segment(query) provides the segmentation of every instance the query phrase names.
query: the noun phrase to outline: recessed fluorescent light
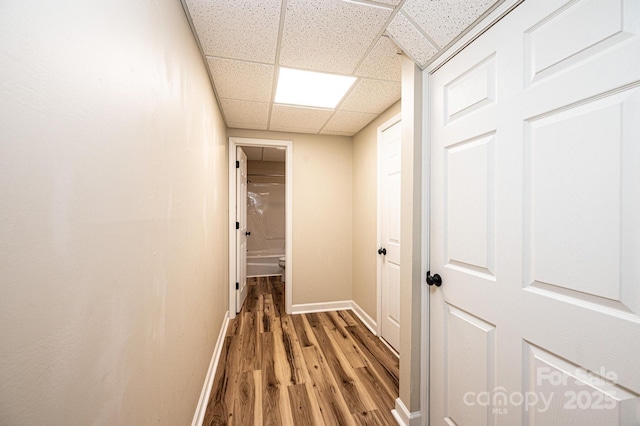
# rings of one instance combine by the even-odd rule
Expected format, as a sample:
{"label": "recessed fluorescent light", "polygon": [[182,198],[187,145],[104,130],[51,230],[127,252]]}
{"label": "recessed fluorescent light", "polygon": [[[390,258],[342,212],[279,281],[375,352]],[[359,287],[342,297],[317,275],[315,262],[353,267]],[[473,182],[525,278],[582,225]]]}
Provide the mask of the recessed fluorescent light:
{"label": "recessed fluorescent light", "polygon": [[335,109],[336,106],[356,80],[356,77],[345,76],[292,69],[280,67],[278,82],[275,98],[275,103]]}

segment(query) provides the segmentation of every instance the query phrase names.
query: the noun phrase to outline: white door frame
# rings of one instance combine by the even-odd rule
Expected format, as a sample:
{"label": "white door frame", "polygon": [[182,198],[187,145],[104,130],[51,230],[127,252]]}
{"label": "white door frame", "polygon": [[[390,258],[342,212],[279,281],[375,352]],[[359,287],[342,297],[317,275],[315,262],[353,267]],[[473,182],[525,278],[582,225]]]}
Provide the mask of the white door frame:
{"label": "white door frame", "polygon": [[[506,0],[502,3],[488,12],[477,25],[459,39],[423,70],[423,115],[422,119],[423,125],[422,177],[421,181],[423,202],[422,209],[422,277],[425,277],[430,267],[429,249],[430,245],[430,178],[431,174],[430,159],[430,148],[431,144],[429,115],[430,111],[429,101],[430,97],[430,76],[442,66],[525,0]],[[422,287],[421,298],[422,308],[420,313],[421,333],[420,352],[421,350],[420,377],[421,387],[420,404],[421,422],[423,426],[429,426],[429,318],[430,314],[429,307],[429,292],[426,284]]]}
{"label": "white door frame", "polygon": [[[401,113],[398,113],[377,128],[377,208],[376,212],[377,218],[377,233],[376,237],[377,247],[382,247],[382,239],[381,228],[382,224],[381,219],[382,205],[381,207],[382,193],[382,177],[384,172],[382,158],[381,154],[382,150],[382,133],[397,123],[401,121]],[[376,332],[377,336],[381,337],[382,327],[382,305],[381,301],[382,295],[381,275],[382,261],[382,257],[378,255],[376,265],[377,296],[376,297],[377,310],[376,315]]]}
{"label": "white door frame", "polygon": [[292,311],[292,289],[293,285],[292,260],[292,197],[292,171],[293,145],[292,141],[273,140],[230,137],[228,150],[229,154],[228,170],[229,174],[229,248],[229,316],[231,320],[236,316],[236,291],[235,287],[236,279],[236,253],[235,222],[236,208],[235,204],[236,196],[236,150],[238,146],[277,147],[285,148],[286,152],[285,161],[285,253],[286,260],[285,277],[285,312],[290,315]]}

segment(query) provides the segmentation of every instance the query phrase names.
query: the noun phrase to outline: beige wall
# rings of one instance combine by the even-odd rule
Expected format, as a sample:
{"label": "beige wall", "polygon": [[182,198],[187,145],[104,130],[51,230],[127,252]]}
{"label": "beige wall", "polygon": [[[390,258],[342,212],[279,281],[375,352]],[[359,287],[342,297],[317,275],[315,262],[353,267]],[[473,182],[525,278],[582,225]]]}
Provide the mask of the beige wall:
{"label": "beige wall", "polygon": [[400,101],[398,101],[353,137],[353,229],[352,233],[353,243],[353,299],[366,313],[377,321],[377,246],[377,128],[382,125],[400,112]]}
{"label": "beige wall", "polygon": [[286,173],[285,166],[285,162],[259,161],[251,160],[247,162],[247,172],[253,174],[266,174],[283,175]]}
{"label": "beige wall", "polygon": [[184,425],[191,423],[218,332],[227,308],[227,174],[225,129],[201,58],[179,2],[169,0],[32,2],[4,0],[0,9],[0,322],[0,423],[8,425],[45,424],[49,425],[140,424]]}
{"label": "beige wall", "polygon": [[401,251],[400,292],[401,298],[400,309],[400,345],[399,398],[410,413],[420,411],[421,373],[421,336],[422,292],[425,286],[422,274],[422,213],[422,135],[422,72],[408,57],[402,56],[402,98],[401,187]]}
{"label": "beige wall", "polygon": [[285,179],[284,175],[286,174],[285,166],[285,162],[257,161],[248,161],[247,167],[247,171],[250,175],[249,180],[254,182],[277,183],[285,183]]}
{"label": "beige wall", "polygon": [[352,300],[352,178],[352,138],[346,137],[229,129],[228,136],[264,139],[287,140],[293,141],[293,263],[293,305],[301,304],[345,300]]}

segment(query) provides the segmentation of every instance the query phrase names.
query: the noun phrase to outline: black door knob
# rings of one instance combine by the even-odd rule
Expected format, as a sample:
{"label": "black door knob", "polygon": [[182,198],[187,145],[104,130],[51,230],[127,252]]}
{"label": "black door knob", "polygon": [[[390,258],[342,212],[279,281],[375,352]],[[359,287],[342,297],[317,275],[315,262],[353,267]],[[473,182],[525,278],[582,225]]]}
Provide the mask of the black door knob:
{"label": "black door knob", "polygon": [[427,273],[426,280],[428,285],[431,286],[435,285],[436,287],[440,287],[442,284],[442,279],[439,274],[435,274],[432,276],[430,275],[430,271],[427,271]]}
{"label": "black door knob", "polygon": [[382,248],[378,249],[378,254],[381,255],[386,255],[387,251],[386,252],[386,248]]}
{"label": "black door knob", "polygon": [[250,236],[251,234],[251,232],[245,232],[246,237],[247,236]]}

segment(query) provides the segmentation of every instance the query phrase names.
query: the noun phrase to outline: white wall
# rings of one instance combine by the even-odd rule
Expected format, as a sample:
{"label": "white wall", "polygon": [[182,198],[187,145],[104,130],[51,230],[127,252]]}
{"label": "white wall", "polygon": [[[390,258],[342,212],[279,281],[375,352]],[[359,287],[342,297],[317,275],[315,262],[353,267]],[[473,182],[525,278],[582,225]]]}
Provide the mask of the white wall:
{"label": "white wall", "polygon": [[0,424],[15,425],[163,424],[184,426],[192,418],[227,303],[227,183],[225,130],[202,60],[178,0],[132,0],[40,2],[4,0],[0,4],[0,310]]}
{"label": "white wall", "polygon": [[228,136],[263,139],[290,140],[293,144],[293,254],[293,305],[301,304],[348,300],[352,300],[352,211],[353,207],[352,190],[352,161],[353,145],[350,137],[229,129]]}

